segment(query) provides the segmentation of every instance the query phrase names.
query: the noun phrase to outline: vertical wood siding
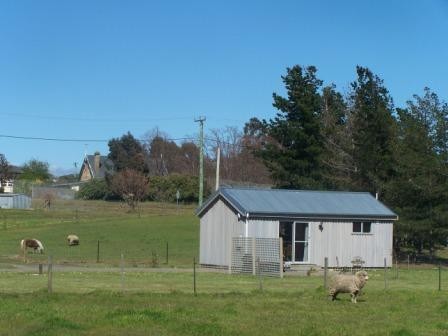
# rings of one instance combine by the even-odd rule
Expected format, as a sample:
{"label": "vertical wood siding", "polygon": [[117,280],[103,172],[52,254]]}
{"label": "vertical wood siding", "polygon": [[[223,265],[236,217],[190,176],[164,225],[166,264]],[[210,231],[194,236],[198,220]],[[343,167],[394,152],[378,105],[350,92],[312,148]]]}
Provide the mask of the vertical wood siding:
{"label": "vertical wood siding", "polygon": [[249,237],[262,238],[279,238],[279,220],[250,219],[248,223],[249,224],[248,228],[249,234],[248,232]]}
{"label": "vertical wood siding", "polygon": [[[392,266],[392,248],[393,226],[392,222],[372,222],[370,234],[353,234],[352,229],[352,222],[323,222],[323,229],[321,232],[318,227],[321,222],[310,222],[310,263],[323,266],[324,258],[328,257],[330,267],[343,266],[348,267],[352,266],[351,262],[354,257],[361,257],[365,262],[364,267],[383,267],[385,257],[388,266]],[[337,258],[339,262],[337,266]]]}
{"label": "vertical wood siding", "polygon": [[200,255],[199,259],[201,264],[224,266],[228,266],[230,261],[230,256],[231,238],[244,236],[245,232],[245,225],[244,221],[238,221],[238,216],[219,199],[203,216],[200,220]]}

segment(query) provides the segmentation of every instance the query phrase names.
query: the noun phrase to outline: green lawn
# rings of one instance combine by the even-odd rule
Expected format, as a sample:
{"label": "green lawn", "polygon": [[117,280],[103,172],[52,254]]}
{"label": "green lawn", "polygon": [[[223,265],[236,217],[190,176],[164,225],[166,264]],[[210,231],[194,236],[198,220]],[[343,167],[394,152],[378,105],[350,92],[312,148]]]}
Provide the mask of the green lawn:
{"label": "green lawn", "polygon": [[[191,206],[181,207],[178,211],[175,206],[157,203],[144,203],[139,213],[128,213],[122,203],[114,202],[99,202],[73,201],[56,203],[53,209],[46,211],[38,207],[40,203],[36,203],[37,210],[20,211],[16,210],[0,210],[0,262],[21,262],[19,244],[21,239],[27,237],[40,239],[45,247],[45,256],[28,254],[29,262],[36,262],[46,260],[49,254],[59,263],[67,262],[86,263],[96,262],[97,256],[97,242],[100,241],[100,262],[112,265],[118,265],[122,252],[127,263],[137,266],[149,265],[153,263],[153,255],[157,255],[158,263],[162,264],[166,262],[166,250],[168,242],[169,266],[178,266],[191,265],[193,258],[198,255],[199,221],[194,215],[194,208]],[[78,247],[68,247],[66,243],[66,236],[71,233],[75,233],[80,237],[81,243]]]}
{"label": "green lawn", "polygon": [[[73,201],[55,203],[52,210],[45,212],[37,202],[31,211],[0,210],[0,335],[390,335],[394,336],[419,335],[448,335],[448,273],[442,271],[442,290],[438,292],[438,269],[431,266],[407,269],[404,265],[396,279],[392,270],[388,270],[386,290],[383,270],[369,271],[369,281],[356,305],[351,303],[348,295],[343,295],[335,302],[330,302],[323,288],[322,276],[296,277],[287,272],[283,279],[263,278],[261,291],[258,277],[199,271],[197,275],[197,296],[193,296],[192,258],[198,255],[199,221],[194,215],[194,207],[186,206],[179,209],[172,205],[145,202],[139,213],[127,213],[121,203]],[[42,240],[46,248],[46,255],[29,255],[32,271],[16,272],[23,264],[19,254],[19,240],[25,237],[34,237]],[[46,260],[49,254],[60,264],[82,265],[75,271],[62,271],[53,273],[53,294],[47,293],[47,274],[37,275],[37,262]],[[81,246],[71,248],[66,245],[65,238],[70,232],[80,235]],[[119,271],[112,271],[111,267],[120,265],[120,253],[124,253],[126,270],[123,278]],[[160,269],[152,267],[153,252],[158,255]],[[96,264],[96,248],[100,239],[101,263]],[[166,243],[169,242],[169,264],[164,266]],[[107,271],[95,271],[97,267]]]}
{"label": "green lawn", "polygon": [[322,278],[317,276],[305,277],[286,277],[282,279],[263,279],[263,291],[259,291],[259,283],[257,277],[210,273],[199,273],[197,281],[197,296],[193,296],[193,282],[192,273],[125,273],[125,290],[122,291],[120,273],[54,273],[54,294],[46,293],[47,276],[27,273],[0,273],[0,335],[402,335],[448,335],[448,291],[437,291],[437,270],[412,270],[400,272],[399,279],[389,279],[388,290],[384,290],[383,272],[370,272],[371,278],[357,304],[352,304],[348,295],[343,295],[335,302],[329,301],[322,287]]}

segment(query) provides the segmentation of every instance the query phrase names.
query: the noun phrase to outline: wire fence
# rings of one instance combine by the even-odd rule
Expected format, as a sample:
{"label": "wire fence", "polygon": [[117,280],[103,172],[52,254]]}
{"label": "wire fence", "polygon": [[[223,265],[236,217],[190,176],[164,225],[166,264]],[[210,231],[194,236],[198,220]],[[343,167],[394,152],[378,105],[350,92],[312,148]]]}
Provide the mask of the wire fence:
{"label": "wire fence", "polygon": [[[125,254],[121,254],[119,264],[115,267],[99,267],[91,266],[87,267],[56,264],[51,255],[42,264],[25,264],[7,268],[0,264],[0,292],[13,293],[43,291],[50,293],[66,292],[83,293],[99,290],[106,290],[116,292],[141,292],[164,293],[180,292],[195,295],[203,293],[227,293],[231,292],[248,293],[255,291],[284,292],[296,293],[300,291],[324,297],[328,295],[324,285],[324,277],[322,272],[309,274],[309,276],[293,276],[294,272],[285,272],[284,278],[267,277],[260,274],[230,274],[226,271],[212,271],[198,268],[195,257],[190,262],[190,267],[184,268],[135,268],[127,258]],[[445,268],[440,266],[424,269],[410,269],[402,268],[400,264],[398,269],[392,268],[368,270],[369,280],[362,292],[372,295],[383,292],[409,292],[422,291],[430,293],[448,293],[448,276]],[[334,272],[330,270],[329,277]]]}

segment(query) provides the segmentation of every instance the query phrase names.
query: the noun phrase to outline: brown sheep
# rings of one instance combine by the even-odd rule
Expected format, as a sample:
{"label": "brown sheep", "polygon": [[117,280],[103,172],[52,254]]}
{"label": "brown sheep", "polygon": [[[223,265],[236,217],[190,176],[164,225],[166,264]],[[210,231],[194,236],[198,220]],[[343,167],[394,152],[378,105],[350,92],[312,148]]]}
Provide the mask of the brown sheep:
{"label": "brown sheep", "polygon": [[368,275],[366,271],[359,271],[354,274],[356,275],[340,274],[335,276],[330,286],[329,294],[334,301],[339,293],[351,293],[351,300],[353,303],[357,303],[357,297],[362,289],[365,285],[368,279]]}
{"label": "brown sheep", "polygon": [[72,246],[79,245],[79,237],[73,234],[71,234],[67,236],[67,241],[69,246]]}

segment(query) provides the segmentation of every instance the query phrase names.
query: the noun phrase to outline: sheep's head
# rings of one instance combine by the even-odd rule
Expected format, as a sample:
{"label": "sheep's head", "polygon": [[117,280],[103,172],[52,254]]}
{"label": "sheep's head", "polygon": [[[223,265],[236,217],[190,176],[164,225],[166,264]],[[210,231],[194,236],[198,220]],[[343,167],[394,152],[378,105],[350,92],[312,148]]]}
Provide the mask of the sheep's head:
{"label": "sheep's head", "polygon": [[367,282],[368,278],[369,278],[367,272],[365,271],[360,271],[356,272],[356,276],[359,280],[363,284]]}

